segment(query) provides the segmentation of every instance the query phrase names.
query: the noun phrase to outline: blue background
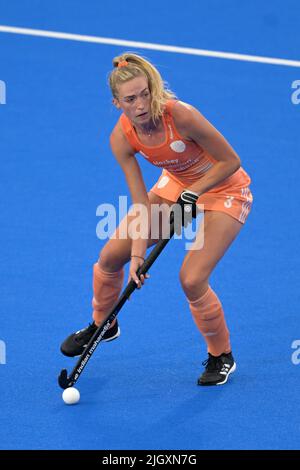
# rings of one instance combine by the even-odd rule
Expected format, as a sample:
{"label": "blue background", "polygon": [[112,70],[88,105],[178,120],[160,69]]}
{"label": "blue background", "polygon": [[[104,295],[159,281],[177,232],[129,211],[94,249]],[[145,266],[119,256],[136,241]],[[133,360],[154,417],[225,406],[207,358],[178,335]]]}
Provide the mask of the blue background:
{"label": "blue background", "polygon": [[[7,84],[7,104],[0,107],[0,206],[1,210],[0,257],[1,340],[6,342],[7,363],[0,366],[1,425],[0,448],[8,449],[299,449],[299,366],[292,363],[292,341],[300,339],[299,320],[299,129],[300,107],[291,103],[292,82],[300,78],[300,68],[201,57],[139,49],[134,50],[147,56],[158,68],[180,99],[193,104],[223,133],[241,157],[243,167],[250,174],[255,202],[246,225],[212,275],[211,284],[222,301],[230,329],[237,370],[225,387],[197,388],[196,381],[206,355],[205,345],[194,325],[177,276],[185,254],[183,242],[172,240],[151,270],[151,279],[141,291],[134,294],[119,315],[122,334],[119,340],[99,347],[78,383],[82,396],[79,406],[68,407],[63,404],[56,376],[64,366],[70,371],[74,362],[60,355],[58,346],[67,334],[84,326],[90,321],[91,303],[92,266],[105,242],[96,238],[96,207],[104,202],[117,205],[119,196],[128,194],[125,179],[109,149],[109,135],[118,117],[106,83],[113,57],[128,48],[0,33],[0,78]],[[240,2],[215,0],[178,2],[98,1],[0,1],[0,24],[198,48],[299,60],[299,1]],[[147,188],[156,181],[160,171],[140,160]]]}

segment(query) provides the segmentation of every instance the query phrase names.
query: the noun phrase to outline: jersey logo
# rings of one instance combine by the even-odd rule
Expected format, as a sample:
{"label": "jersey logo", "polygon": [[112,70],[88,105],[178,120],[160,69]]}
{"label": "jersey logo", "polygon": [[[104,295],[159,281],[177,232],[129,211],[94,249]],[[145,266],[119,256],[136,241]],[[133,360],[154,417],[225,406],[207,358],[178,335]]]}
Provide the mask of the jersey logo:
{"label": "jersey logo", "polygon": [[170,144],[171,149],[177,153],[181,153],[185,151],[186,147],[185,143],[182,141],[178,140],[173,142]]}

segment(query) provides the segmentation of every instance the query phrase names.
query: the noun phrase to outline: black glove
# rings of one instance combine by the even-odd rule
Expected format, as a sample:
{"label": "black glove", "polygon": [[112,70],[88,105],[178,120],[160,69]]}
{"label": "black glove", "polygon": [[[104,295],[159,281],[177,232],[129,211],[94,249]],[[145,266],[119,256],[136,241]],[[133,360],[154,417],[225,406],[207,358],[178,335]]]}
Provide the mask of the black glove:
{"label": "black glove", "polygon": [[[175,226],[175,232],[178,233],[179,224],[178,220],[182,224],[180,225],[186,227],[192,220],[192,218],[196,218],[197,212],[197,207],[196,203],[199,197],[198,193],[188,190],[184,190],[180,195],[176,203],[181,207],[181,211],[175,210],[177,208],[172,209],[171,214],[171,221],[174,216]],[[181,219],[179,217],[181,212]]]}

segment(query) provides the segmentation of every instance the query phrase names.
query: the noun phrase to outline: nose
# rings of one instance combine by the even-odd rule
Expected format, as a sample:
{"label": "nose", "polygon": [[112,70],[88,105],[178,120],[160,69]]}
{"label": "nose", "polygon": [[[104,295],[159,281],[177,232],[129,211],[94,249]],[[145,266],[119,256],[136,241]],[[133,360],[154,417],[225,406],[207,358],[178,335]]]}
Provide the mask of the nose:
{"label": "nose", "polygon": [[144,107],[144,103],[142,98],[140,97],[137,98],[136,106],[138,110],[143,111]]}

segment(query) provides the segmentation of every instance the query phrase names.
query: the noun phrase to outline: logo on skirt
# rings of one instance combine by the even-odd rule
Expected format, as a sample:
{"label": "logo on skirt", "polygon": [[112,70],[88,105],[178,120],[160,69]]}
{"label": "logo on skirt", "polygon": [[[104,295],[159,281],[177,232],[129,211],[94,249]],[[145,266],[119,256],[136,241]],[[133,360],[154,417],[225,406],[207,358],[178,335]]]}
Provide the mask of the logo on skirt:
{"label": "logo on skirt", "polygon": [[157,188],[160,189],[166,186],[168,183],[170,179],[169,177],[165,176],[163,176],[160,180],[157,185]]}

